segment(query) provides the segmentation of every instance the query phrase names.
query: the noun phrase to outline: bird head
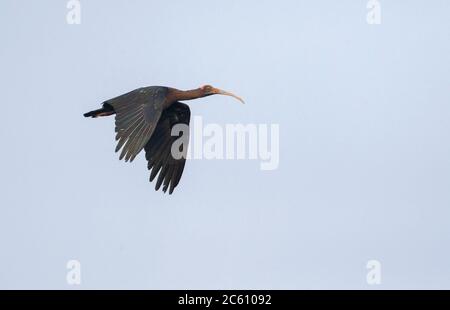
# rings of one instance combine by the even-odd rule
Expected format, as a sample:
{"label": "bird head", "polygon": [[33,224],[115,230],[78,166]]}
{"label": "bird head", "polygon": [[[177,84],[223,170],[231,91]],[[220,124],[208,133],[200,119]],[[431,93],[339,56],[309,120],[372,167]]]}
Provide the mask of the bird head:
{"label": "bird head", "polygon": [[222,95],[229,96],[233,97],[243,103],[245,103],[243,99],[234,94],[230,92],[225,91],[214,87],[210,85],[203,85],[205,86],[201,86],[200,89],[204,97],[212,95]]}

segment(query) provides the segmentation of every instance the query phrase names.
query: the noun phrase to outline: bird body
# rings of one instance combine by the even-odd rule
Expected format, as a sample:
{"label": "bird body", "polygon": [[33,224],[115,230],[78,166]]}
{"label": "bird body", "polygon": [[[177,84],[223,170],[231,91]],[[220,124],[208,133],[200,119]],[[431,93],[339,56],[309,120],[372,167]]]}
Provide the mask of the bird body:
{"label": "bird body", "polygon": [[[139,88],[127,93],[103,102],[101,109],[96,110],[85,113],[85,117],[98,117],[115,115],[116,147],[116,152],[121,151],[119,159],[132,162],[139,153],[145,149],[148,168],[151,172],[150,182],[158,175],[155,189],[158,190],[162,184],[165,193],[168,188],[171,195],[177,185],[183,172],[186,159],[189,132],[180,134],[187,136],[171,136],[172,127],[178,124],[184,124],[188,126],[190,121],[190,108],[178,100],[191,100],[217,94],[231,96],[243,102],[242,99],[231,93],[207,85],[196,89],[184,91],[164,86],[152,86]],[[172,156],[172,145],[178,138],[184,138],[180,151],[185,155],[180,158]]]}

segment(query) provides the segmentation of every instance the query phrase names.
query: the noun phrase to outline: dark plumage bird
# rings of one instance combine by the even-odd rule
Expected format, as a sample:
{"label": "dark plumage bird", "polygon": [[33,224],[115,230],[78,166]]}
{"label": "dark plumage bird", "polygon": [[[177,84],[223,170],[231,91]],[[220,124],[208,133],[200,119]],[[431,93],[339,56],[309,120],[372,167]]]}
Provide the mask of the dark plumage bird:
{"label": "dark plumage bird", "polygon": [[115,115],[115,127],[117,144],[116,152],[121,150],[120,158],[131,162],[144,148],[149,171],[151,169],[150,182],[158,175],[155,189],[158,190],[163,185],[162,189],[165,193],[168,189],[170,195],[178,184],[184,169],[189,137],[182,137],[184,142],[179,149],[184,156],[174,157],[171,151],[172,145],[181,136],[171,136],[172,127],[178,124],[190,125],[190,110],[188,106],[180,101],[195,99],[217,94],[231,96],[244,103],[242,99],[231,93],[207,85],[196,89],[184,91],[168,87],[156,86],[144,87],[103,102],[103,108],[83,114],[87,117],[98,117]]}

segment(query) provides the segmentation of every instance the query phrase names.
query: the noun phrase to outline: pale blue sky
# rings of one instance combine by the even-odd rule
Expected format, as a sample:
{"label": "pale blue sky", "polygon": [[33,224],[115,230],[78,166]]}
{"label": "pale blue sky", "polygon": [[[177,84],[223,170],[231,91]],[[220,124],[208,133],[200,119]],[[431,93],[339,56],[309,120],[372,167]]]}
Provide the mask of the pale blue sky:
{"label": "pale blue sky", "polygon": [[[82,285],[74,288],[206,289],[411,288],[450,288],[450,94],[448,85],[450,78],[450,2],[446,0],[423,1],[381,0],[382,25],[367,25],[366,0],[323,1],[82,1],[81,25],[66,24],[66,1],[0,1],[0,76],[2,103],[0,173],[0,288],[73,288],[66,283],[66,261],[77,258],[82,264]],[[280,167],[274,171],[260,171],[258,161],[218,161],[196,160],[188,162],[179,187],[171,197],[155,191],[148,181],[145,159],[140,156],[132,165],[120,162],[114,151],[114,119],[87,120],[81,114],[96,107],[104,100],[141,86],[164,85],[185,89],[208,83],[237,93],[246,99],[245,107],[225,98],[210,97],[190,103],[192,114],[214,123],[280,123]],[[382,284],[377,287],[366,285],[366,263],[373,258],[382,263]]]}

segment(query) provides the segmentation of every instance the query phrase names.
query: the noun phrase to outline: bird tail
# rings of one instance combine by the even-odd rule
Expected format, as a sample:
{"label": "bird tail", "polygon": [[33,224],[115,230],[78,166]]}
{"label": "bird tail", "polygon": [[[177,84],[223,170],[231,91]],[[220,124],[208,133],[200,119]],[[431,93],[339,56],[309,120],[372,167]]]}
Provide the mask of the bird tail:
{"label": "bird tail", "polygon": [[95,118],[103,116],[107,116],[115,114],[115,112],[112,106],[108,104],[104,104],[102,108],[88,112],[84,114],[84,117],[90,117]]}

